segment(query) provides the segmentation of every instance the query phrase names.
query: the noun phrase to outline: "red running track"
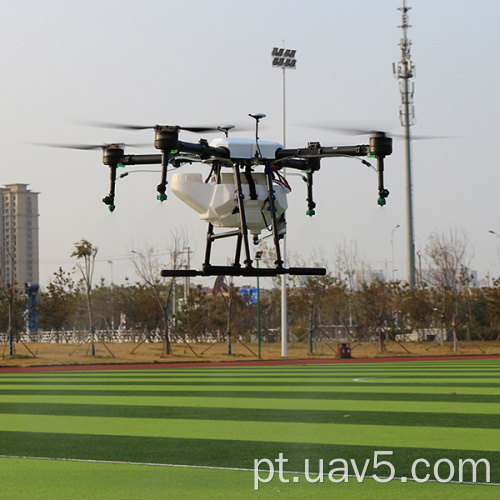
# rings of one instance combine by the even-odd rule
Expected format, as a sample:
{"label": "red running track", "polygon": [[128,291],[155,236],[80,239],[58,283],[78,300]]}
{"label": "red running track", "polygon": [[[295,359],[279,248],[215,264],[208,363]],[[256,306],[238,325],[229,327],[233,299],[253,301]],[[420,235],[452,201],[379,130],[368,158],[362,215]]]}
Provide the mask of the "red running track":
{"label": "red running track", "polygon": [[263,366],[298,365],[323,364],[349,364],[362,363],[395,362],[434,361],[465,360],[492,359],[500,359],[500,355],[470,355],[462,356],[457,355],[453,356],[409,357],[366,358],[356,359],[357,358],[343,359],[334,358],[328,359],[297,359],[238,361],[216,362],[184,362],[135,364],[111,364],[77,365],[38,366],[28,367],[0,367],[0,373],[60,372],[71,371],[119,370],[133,369],[138,370],[150,369],[181,368],[218,367]]}

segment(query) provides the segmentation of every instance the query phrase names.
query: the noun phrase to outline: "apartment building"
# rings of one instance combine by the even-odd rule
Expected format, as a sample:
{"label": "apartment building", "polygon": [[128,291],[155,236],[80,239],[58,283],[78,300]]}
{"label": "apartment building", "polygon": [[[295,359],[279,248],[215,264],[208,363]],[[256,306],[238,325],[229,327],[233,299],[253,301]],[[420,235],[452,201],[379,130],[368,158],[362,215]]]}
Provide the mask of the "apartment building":
{"label": "apartment building", "polygon": [[18,287],[24,287],[24,283],[39,283],[39,256],[38,193],[31,191],[27,188],[28,184],[8,184],[0,189],[0,269],[5,283],[16,282]]}

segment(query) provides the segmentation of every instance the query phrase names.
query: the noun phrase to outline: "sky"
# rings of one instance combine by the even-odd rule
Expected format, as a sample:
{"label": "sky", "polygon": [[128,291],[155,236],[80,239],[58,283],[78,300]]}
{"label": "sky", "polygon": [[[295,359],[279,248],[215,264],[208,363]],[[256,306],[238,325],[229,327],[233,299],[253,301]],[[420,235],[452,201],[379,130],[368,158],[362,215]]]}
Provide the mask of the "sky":
{"label": "sky", "polygon": [[[368,137],[354,137],[314,127],[321,124],[403,132],[398,115],[401,97],[391,66],[400,59],[401,0],[286,0],[160,0],[89,0],[77,3],[60,0],[1,0],[2,29],[0,33],[2,76],[0,86],[2,109],[0,124],[1,172],[0,184],[25,183],[39,194],[40,282],[44,287],[60,266],[69,271],[75,263],[70,257],[75,243],[85,237],[99,248],[95,276],[118,284],[137,279],[129,258],[132,250],[139,252],[151,246],[161,254],[175,231],[188,233],[192,266],[199,268],[203,259],[206,226],[195,212],[171,195],[164,204],[155,200],[159,174],[136,172],[117,182],[116,212],[110,213],[101,200],[108,192],[108,169],[101,162],[101,152],[42,147],[37,144],[98,144],[112,142],[153,143],[153,130],[134,132],[89,127],[81,123],[91,121],[143,124],[216,125],[231,123],[252,127],[248,113],[265,112],[260,139],[281,141],[282,73],[271,67],[271,49],[278,45],[297,50],[297,70],[286,71],[286,147],[304,147],[312,140],[327,146],[367,143]],[[500,276],[500,238],[487,231],[500,232],[499,207],[500,168],[495,159],[500,135],[499,108],[500,3],[496,0],[408,0],[412,60],[415,67],[415,135],[433,135],[441,138],[412,142],[415,234],[415,249],[423,254],[431,233],[465,232],[470,243],[471,267],[482,275]],[[377,174],[353,159],[325,159],[315,178],[316,217],[306,217],[305,186],[299,178],[291,178],[293,191],[289,196],[287,252],[306,261],[319,255],[333,267],[338,247],[356,245],[361,258],[373,269],[381,269],[402,279],[406,277],[405,169],[404,142],[394,140],[394,154],[386,159],[386,187],[391,191],[386,207],[377,206]],[[180,140],[196,142],[201,136],[185,132]],[[216,255],[225,263],[227,248],[222,246]],[[152,150],[126,150],[131,153],[157,152]],[[235,132],[235,136],[246,137],[252,132]],[[203,134],[209,141],[217,135]]]}

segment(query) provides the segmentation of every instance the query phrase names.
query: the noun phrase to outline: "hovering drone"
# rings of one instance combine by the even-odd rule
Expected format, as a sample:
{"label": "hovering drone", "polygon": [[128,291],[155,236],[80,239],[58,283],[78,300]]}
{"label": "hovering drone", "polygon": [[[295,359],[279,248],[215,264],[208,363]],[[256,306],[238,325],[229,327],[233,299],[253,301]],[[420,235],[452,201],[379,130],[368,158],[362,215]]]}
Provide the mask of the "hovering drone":
{"label": "hovering drone", "polygon": [[[154,146],[162,154],[126,155],[123,144],[111,144],[103,146],[103,163],[110,167],[110,192],[103,200],[111,212],[115,210],[115,188],[118,166],[162,164],[161,181],[157,187],[157,197],[160,202],[167,199],[167,172],[169,165],[176,169],[186,164],[202,162],[210,166],[208,177],[204,180],[201,173],[173,173],[170,184],[172,193],[197,212],[201,220],[208,222],[205,257],[201,270],[189,269],[162,270],[161,275],[167,277],[216,276],[220,275],[237,276],[318,275],[326,275],[326,268],[296,267],[285,268],[279,243],[286,232],[287,195],[292,191],[282,172],[285,168],[301,171],[307,186],[307,215],[314,216],[316,204],[313,199],[313,174],[320,170],[321,159],[328,157],[373,157],[377,159],[379,205],[384,206],[389,192],[384,186],[384,158],[392,153],[392,139],[383,132],[373,132],[367,145],[322,147],[319,142],[309,142],[307,147],[299,149],[285,149],[280,143],[259,140],[259,122],[266,114],[249,114],[255,121],[255,137],[251,139],[229,137],[229,131],[236,126],[230,125],[212,128],[159,125],[148,127],[129,125],[111,126],[131,130],[154,129],[155,135]],[[268,231],[272,237],[275,254],[274,268],[256,268],[252,265],[250,237],[257,245],[262,231]],[[235,257],[232,265],[221,266],[211,264],[213,244],[217,239],[236,237]],[[199,133],[218,130],[225,135],[210,142],[201,138],[198,143],[179,141],[179,135],[182,130]],[[363,164],[371,166],[366,160],[362,159]]]}

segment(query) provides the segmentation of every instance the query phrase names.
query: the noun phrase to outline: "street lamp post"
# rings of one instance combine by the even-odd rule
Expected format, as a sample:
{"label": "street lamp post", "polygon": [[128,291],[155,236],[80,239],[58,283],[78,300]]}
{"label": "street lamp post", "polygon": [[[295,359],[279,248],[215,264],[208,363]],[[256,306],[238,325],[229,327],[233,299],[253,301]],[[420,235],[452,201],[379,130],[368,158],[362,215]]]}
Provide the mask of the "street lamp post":
{"label": "street lamp post", "polygon": [[418,250],[417,254],[419,266],[418,283],[419,288],[423,287],[422,286],[422,271],[421,256],[421,252],[419,251]]}
{"label": "street lamp post", "polygon": [[[257,274],[257,322],[258,344],[258,356],[261,360],[261,321],[260,298],[260,280]],[[255,258],[257,269],[259,269],[259,265],[262,255],[262,250],[255,253]]]}
{"label": "street lamp post", "polygon": [[[285,69],[296,69],[296,50],[274,47],[272,51],[272,67],[279,68],[282,70],[282,142],[284,149],[286,146],[286,104],[285,81]],[[281,314],[281,357],[287,358],[287,279],[286,274],[282,275]],[[283,263],[286,267],[286,233],[283,237],[282,253]],[[286,171],[283,172],[286,176]]]}
{"label": "street lamp post", "polygon": [[[189,295],[190,289],[190,279],[187,275],[185,278],[184,285],[184,303],[186,306]],[[187,253],[187,258],[186,269],[190,269],[190,256],[193,251],[191,251],[190,247],[184,247],[183,251],[181,252],[186,253]]]}
{"label": "street lamp post", "polygon": [[391,249],[392,269],[392,281],[394,281],[394,244],[393,240],[394,232],[401,226],[398,224],[392,229],[391,234]]}
{"label": "street lamp post", "polygon": [[110,299],[111,307],[111,328],[113,333],[114,331],[114,320],[113,299],[113,262],[112,260],[108,260],[108,264],[110,264],[111,274],[110,290],[111,296],[111,301]]}
{"label": "street lamp post", "polygon": [[[500,234],[492,230],[487,231],[492,234],[498,238],[500,238]],[[488,277],[488,287],[489,285],[489,275]]]}

